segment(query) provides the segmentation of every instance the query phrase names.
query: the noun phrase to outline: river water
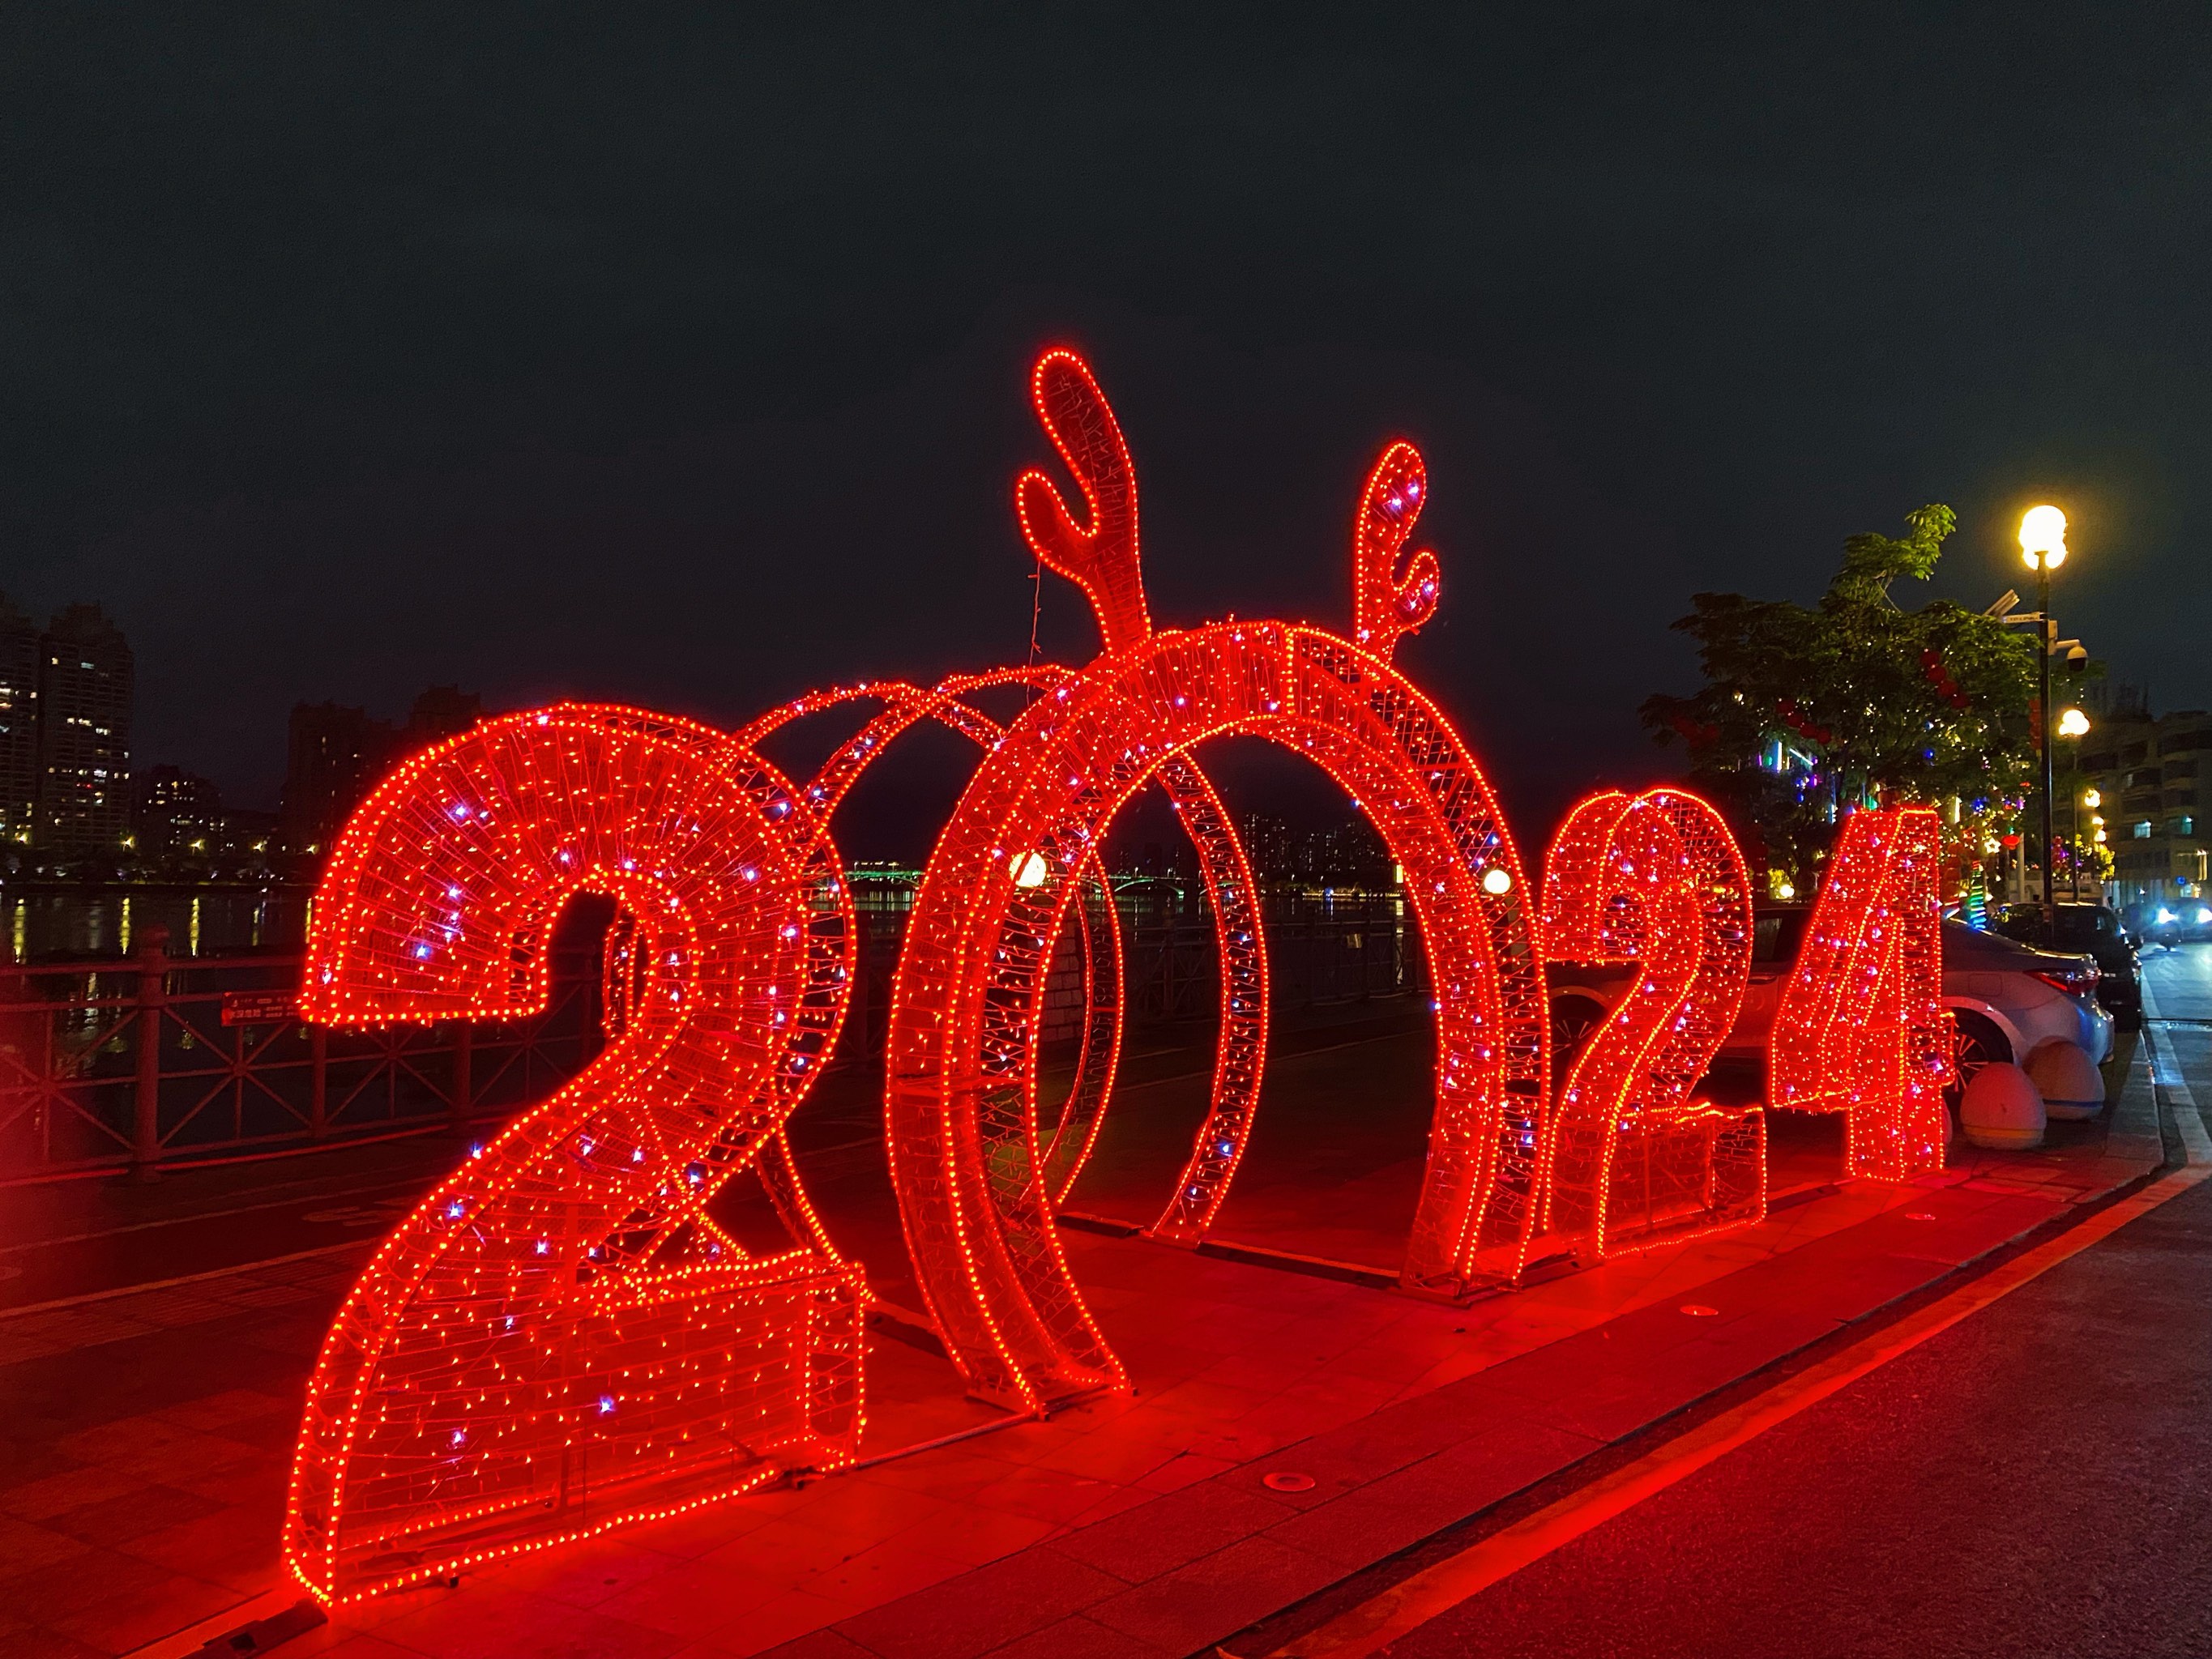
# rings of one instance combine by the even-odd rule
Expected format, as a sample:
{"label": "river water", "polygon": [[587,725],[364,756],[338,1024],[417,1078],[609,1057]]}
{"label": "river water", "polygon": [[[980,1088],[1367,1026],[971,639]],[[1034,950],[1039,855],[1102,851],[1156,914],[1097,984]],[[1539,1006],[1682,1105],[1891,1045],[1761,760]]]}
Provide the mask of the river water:
{"label": "river water", "polygon": [[296,950],[303,944],[313,889],[305,886],[273,884],[263,889],[137,885],[125,888],[19,886],[0,889],[0,953],[16,963],[105,960],[126,957],[144,943],[146,928],[157,925],[168,929],[167,953],[177,957],[201,957]]}

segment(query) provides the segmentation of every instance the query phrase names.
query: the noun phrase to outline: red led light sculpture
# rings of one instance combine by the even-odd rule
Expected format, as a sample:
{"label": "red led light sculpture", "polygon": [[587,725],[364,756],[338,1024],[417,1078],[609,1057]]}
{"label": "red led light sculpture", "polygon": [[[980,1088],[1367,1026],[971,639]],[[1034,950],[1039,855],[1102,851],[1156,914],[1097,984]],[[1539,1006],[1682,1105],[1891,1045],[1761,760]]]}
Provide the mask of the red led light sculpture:
{"label": "red led light sculpture", "polygon": [[[1547,856],[1542,923],[1491,790],[1450,723],[1391,663],[1397,641],[1434,615],[1441,586],[1435,554],[1406,550],[1427,492],[1419,453],[1393,443],[1369,474],[1352,525],[1353,637],[1274,620],[1155,632],[1143,595],[1134,471],[1118,423],[1084,363],[1056,350],[1036,367],[1035,408],[1084,499],[1080,519],[1042,471],[1018,479],[1015,506],[1036,555],[1087,593],[1104,641],[1095,662],[811,693],[732,735],[631,709],[572,703],[495,720],[404,763],[353,817],[318,890],[301,1013],[327,1024],[519,1018],[547,1001],[550,935],[569,899],[588,890],[618,902],[604,952],[609,1046],[585,1071],[474,1155],[380,1247],[334,1321],[310,1383],[284,1535],[289,1569],[325,1601],[447,1575],[460,1566],[852,1462],[862,1423],[862,1273],[835,1249],[792,1164],[783,1126],[831,1054],[855,977],[858,930],[828,823],[851,786],[902,730],[933,719],[985,750],[916,893],[894,986],[884,1104],[890,1170],[915,1271],[947,1351],[972,1393],[1031,1411],[1126,1379],[1071,1279],[1054,1223],[1107,1109],[1121,1037],[1121,939],[1099,851],[1117,812],[1148,782],[1164,787],[1198,850],[1221,956],[1221,1021],[1211,1105],[1153,1235],[1191,1243],[1212,1225],[1251,1136],[1267,1042],[1267,967],[1251,868],[1194,750],[1216,736],[1258,735],[1306,756],[1345,787],[1400,865],[1431,966],[1437,1048],[1429,1157],[1401,1277],[1406,1289],[1446,1297],[1516,1280],[1540,1237],[1591,1257],[1757,1218],[1764,1203],[1763,1116],[1689,1098],[1741,997],[1750,938],[1743,859],[1711,806],[1676,790],[1592,797],[1572,813]],[[1935,815],[1912,808],[1850,818],[1776,1024],[1773,1103],[1848,1112],[1853,1172],[1899,1177],[1941,1165],[1947,1056],[1938,1009]],[[1545,958],[1636,964],[1636,982],[1551,1099]],[[1048,1133],[1040,1121],[1039,1058],[1046,977],[1072,920],[1086,986],[1074,1088]],[[804,786],[788,782],[757,745],[788,720],[862,696],[883,705]],[[708,1201],[740,1171],[757,1176],[789,1232],[789,1247],[750,1254],[708,1216]],[[1012,684],[1036,696],[1004,726],[975,707],[975,695]]]}
{"label": "red led light sculpture", "polygon": [[1042,473],[1024,473],[1016,489],[1020,518],[1038,556],[1089,594],[1108,647],[1103,656],[1035,702],[984,761],[933,854],[912,913],[894,994],[886,1114],[893,1175],[911,1256],[941,1335],[972,1392],[1027,1409],[1126,1380],[1070,1278],[1036,1170],[1041,1154],[1030,1070],[1048,951],[1085,863],[1133,790],[1205,738],[1239,732],[1268,737],[1315,759],[1361,804],[1406,873],[1437,988],[1439,1052],[1431,1153],[1403,1275],[1409,1286],[1447,1293],[1510,1279],[1522,1265],[1549,1152],[1544,1104],[1547,1043],[1540,979],[1520,863],[1488,787],[1448,721],[1386,659],[1390,643],[1434,603],[1433,559],[1399,574],[1395,557],[1420,507],[1425,482],[1410,447],[1387,453],[1363,498],[1355,532],[1358,613],[1379,653],[1315,629],[1267,621],[1155,635],[1143,604],[1133,471],[1115,417],[1081,361],[1059,350],[1039,362],[1033,386],[1038,415],[1083,490],[1088,522],[1079,524]]}
{"label": "red led light sculpture", "polygon": [[1941,1094],[1951,1074],[1946,1024],[1940,1004],[1942,967],[1939,890],[1940,823],[1933,808],[1855,811],[1843,824],[1796,961],[1783,988],[1769,1050],[1771,1103],[1778,1106],[1846,1112],[1847,1168],[1853,1176],[1898,1182],[1941,1170],[1949,1125]]}
{"label": "red led light sculpture", "polygon": [[546,1003],[549,934],[570,897],[588,890],[618,901],[611,1042],[587,1069],[471,1158],[393,1231],[362,1275],[334,1322],[310,1382],[284,1538],[290,1570],[326,1601],[438,1576],[465,1564],[757,1487],[794,1468],[831,1468],[851,1460],[861,1422],[860,1272],[803,1235],[776,1254],[749,1255],[704,1214],[708,1198],[769,1147],[833,1045],[847,1000],[850,899],[819,815],[765,762],[706,727],[625,708],[567,705],[492,720],[402,764],[353,817],[319,887],[301,1001],[305,1018],[332,1024],[521,1018]]}
{"label": "red led light sculpture", "polygon": [[1658,788],[1637,796],[1609,790],[1578,803],[1556,834],[1545,858],[1541,934],[1548,961],[1636,965],[1636,976],[1576,1057],[1555,1101],[1558,1139],[1543,1225],[1587,1261],[1761,1219],[1765,1201],[1764,1116],[1757,1107],[1725,1109],[1689,1097],[1739,1015],[1748,976],[1753,918],[1748,872],[1733,835],[1711,805],[1686,792]]}

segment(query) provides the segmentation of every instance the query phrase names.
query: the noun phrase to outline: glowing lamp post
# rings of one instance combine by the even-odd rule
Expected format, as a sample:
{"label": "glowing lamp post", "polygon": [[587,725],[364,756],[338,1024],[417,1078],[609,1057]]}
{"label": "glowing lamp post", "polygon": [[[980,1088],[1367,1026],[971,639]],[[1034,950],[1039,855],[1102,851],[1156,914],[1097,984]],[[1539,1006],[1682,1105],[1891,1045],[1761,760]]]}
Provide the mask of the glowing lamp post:
{"label": "glowing lamp post", "polygon": [[2041,763],[2040,823],[2045,902],[2047,908],[2054,903],[2053,810],[2053,715],[2051,689],[2051,657],[2057,634],[2050,605],[2050,573],[2066,558],[2066,515],[2055,506],[2041,505],[2030,508],[2023,516],[2019,533],[2024,562],[2037,574],[2039,595],[2038,625],[2040,632],[2039,681]]}
{"label": "glowing lamp post", "polygon": [[[2081,854],[2079,831],[2081,809],[2083,805],[2095,805],[2102,798],[2092,789],[2087,795],[2094,799],[2079,798],[2069,807],[2069,883],[2073,899],[2080,899],[2079,864]],[[2057,735],[2069,739],[2077,740],[2089,732],[2093,725],[2085,712],[2077,707],[2069,707],[2060,712],[2057,726]]]}

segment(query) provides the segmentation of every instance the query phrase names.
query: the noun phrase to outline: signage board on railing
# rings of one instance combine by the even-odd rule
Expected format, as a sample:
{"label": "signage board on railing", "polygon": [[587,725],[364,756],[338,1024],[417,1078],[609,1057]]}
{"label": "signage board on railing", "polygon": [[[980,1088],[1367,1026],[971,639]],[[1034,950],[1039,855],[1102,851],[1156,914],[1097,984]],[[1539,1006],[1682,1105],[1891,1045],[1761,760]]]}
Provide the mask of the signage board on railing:
{"label": "signage board on railing", "polygon": [[288,989],[228,991],[222,996],[221,1021],[225,1027],[242,1025],[280,1023],[298,1018],[296,992]]}

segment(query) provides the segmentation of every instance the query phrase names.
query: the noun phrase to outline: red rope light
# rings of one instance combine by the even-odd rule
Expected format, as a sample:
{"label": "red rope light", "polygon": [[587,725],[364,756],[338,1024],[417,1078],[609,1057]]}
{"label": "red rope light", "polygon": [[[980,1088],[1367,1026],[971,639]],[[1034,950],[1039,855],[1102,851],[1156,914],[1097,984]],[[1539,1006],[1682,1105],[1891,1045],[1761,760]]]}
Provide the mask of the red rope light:
{"label": "red rope light", "polygon": [[1750,964],[1753,916],[1748,872],[1732,833],[1710,804],[1686,792],[1659,788],[1637,796],[1608,790],[1578,802],[1554,836],[1545,859],[1541,929],[1547,961],[1636,965],[1636,976],[1576,1057],[1556,1100],[1559,1139],[1544,1224],[1586,1261],[1758,1221],[1765,1212],[1765,1119],[1758,1107],[1726,1109],[1690,1097],[1740,1013]]}
{"label": "red rope light", "polygon": [[1951,1067],[1941,1005],[1940,823],[1933,808],[1904,807],[1853,811],[1842,828],[1798,957],[1783,988],[1769,1050],[1770,1098],[1776,1106],[1846,1112],[1847,1168],[1853,1176],[1899,1182],[1942,1168],[1949,1125],[1942,1097]]}
{"label": "red rope light", "polygon": [[473,1156],[394,1231],[362,1274],[331,1327],[311,1380],[285,1524],[288,1566],[321,1600],[343,1600],[762,1486],[794,1466],[831,1469],[851,1460],[861,1426],[860,1273],[805,1235],[773,1255],[750,1255],[704,1213],[713,1193],[769,1147],[833,1046],[848,991],[849,894],[819,817],[771,767],[708,728],[635,710],[573,704],[494,720],[403,763],[353,817],[319,887],[301,1005],[307,1018],[339,1025],[520,1018],[549,996],[548,936],[568,898],[586,890],[614,896],[628,919],[617,1035],[591,1066]]}
{"label": "red rope light", "polygon": [[1080,588],[1090,601],[1109,653],[1149,636],[1152,623],[1144,593],[1138,545],[1137,494],[1133,467],[1122,433],[1087,364],[1072,351],[1054,349],[1042,355],[1032,372],[1032,399],[1038,418],[1078,485],[1087,507],[1088,526],[1078,525],[1049,477],[1036,468],[1024,471],[1015,481],[1016,511],[1025,538],[1038,561]]}
{"label": "red rope light", "polygon": [[[573,703],[497,719],[404,762],[354,815],[318,889],[303,1016],[343,1025],[524,1017],[549,999],[550,931],[579,891],[618,902],[603,957],[609,1047],[584,1072],[477,1153],[386,1239],[338,1313],[311,1380],[285,1527],[288,1566],[321,1600],[341,1601],[852,1462],[862,1425],[861,1272],[836,1250],[793,1165],[783,1127],[833,1051],[856,973],[857,927],[828,822],[864,769],[909,725],[936,719],[986,751],[924,872],[894,984],[885,1111],[892,1178],[915,1272],[949,1353],[973,1393],[1030,1410],[1127,1380],[1070,1277],[1054,1221],[1107,1109],[1121,1036],[1121,941],[1098,849],[1134,791],[1160,782],[1198,848],[1221,954],[1221,1024],[1211,1108],[1154,1236],[1191,1243],[1212,1225],[1250,1138],[1265,1057],[1268,976],[1251,868],[1194,750],[1214,736],[1256,734],[1306,756],[1346,787],[1399,864],[1431,965],[1438,1046],[1429,1156],[1401,1283],[1447,1297],[1517,1279],[1540,1231],[1591,1256],[1755,1218],[1764,1203],[1763,1117],[1688,1099],[1741,996],[1750,927],[1744,861],[1712,808],[1678,790],[1595,796],[1572,813],[1548,855],[1540,930],[1511,837],[1481,773],[1448,720],[1390,662],[1397,641],[1433,616],[1441,584],[1433,552],[1404,553],[1427,492],[1419,452],[1394,443],[1369,476],[1352,526],[1355,640],[1273,620],[1155,633],[1143,598],[1133,468],[1117,421],[1081,360],[1056,350],[1036,366],[1036,411],[1085,498],[1081,524],[1043,473],[1024,473],[1015,501],[1036,556],[1084,587],[1106,648],[1081,672],[1044,666],[808,694],[730,736],[634,709]],[[1937,1006],[1935,815],[1913,808],[1850,818],[1776,1024],[1773,1101],[1849,1112],[1852,1170],[1895,1178],[1941,1165],[1947,1056]],[[1638,981],[1552,1104],[1540,938],[1553,957],[1636,963]],[[1085,968],[1084,1036],[1074,1091],[1047,1137],[1036,1082],[1045,979],[1072,911]],[[800,788],[758,757],[757,744],[788,720],[863,696],[884,706]],[[750,1255],[706,1213],[713,1194],[741,1170],[757,1177],[790,1233],[790,1248]],[[1008,683],[1038,695],[1004,728],[968,699]]]}
{"label": "red rope light", "polygon": [[1440,600],[1441,580],[1437,555],[1425,549],[1402,558],[1402,550],[1425,502],[1426,470],[1417,448],[1400,441],[1387,447],[1372,470],[1363,494],[1354,530],[1354,638],[1363,647],[1389,661],[1400,635],[1419,630],[1433,615]]}
{"label": "red rope light", "polygon": [[1024,474],[1017,503],[1038,556],[1081,585],[1097,614],[1108,653],[1026,710],[975,775],[933,854],[914,908],[894,992],[888,1115],[893,1173],[909,1249],[933,1316],[971,1391],[1027,1409],[1127,1380],[1074,1286],[1032,1169],[1037,1138],[1027,1075],[1048,949],[1082,866],[1133,790],[1202,740],[1237,732],[1264,736],[1307,755],[1337,779],[1375,823],[1407,877],[1437,986],[1439,1054],[1432,1148],[1404,1273],[1408,1285],[1444,1293],[1510,1279],[1521,1267],[1549,1152],[1543,1109],[1547,1034],[1522,872],[1492,793],[1447,720],[1381,657],[1320,630],[1273,623],[1226,623],[1156,635],[1141,608],[1133,473],[1117,423],[1088,372],[1070,353],[1053,352],[1039,365],[1037,410],[1091,507],[1092,529],[1080,532],[1042,474]]}

